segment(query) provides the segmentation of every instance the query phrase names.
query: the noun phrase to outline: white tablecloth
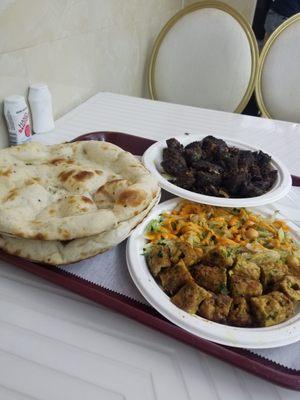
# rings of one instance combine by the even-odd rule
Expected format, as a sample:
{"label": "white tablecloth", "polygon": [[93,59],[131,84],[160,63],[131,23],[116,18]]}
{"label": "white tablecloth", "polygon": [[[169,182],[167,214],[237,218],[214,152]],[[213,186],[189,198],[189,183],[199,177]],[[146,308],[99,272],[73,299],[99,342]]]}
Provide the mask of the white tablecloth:
{"label": "white tablecloth", "polygon": [[[129,319],[17,269],[1,261],[0,278],[0,399],[70,399],[74,400],[81,399],[170,399],[179,400],[204,398],[208,400],[257,399],[299,399],[299,393],[280,388],[197,351]],[[99,130],[119,131],[156,139],[186,132],[216,134],[237,138],[254,143],[282,159],[293,173],[300,175],[300,125],[201,109],[168,104],[107,93],[99,93],[57,121],[55,131],[47,134],[37,135],[33,138],[49,144],[65,141],[87,132]],[[299,195],[299,190],[294,190],[295,195]]]}

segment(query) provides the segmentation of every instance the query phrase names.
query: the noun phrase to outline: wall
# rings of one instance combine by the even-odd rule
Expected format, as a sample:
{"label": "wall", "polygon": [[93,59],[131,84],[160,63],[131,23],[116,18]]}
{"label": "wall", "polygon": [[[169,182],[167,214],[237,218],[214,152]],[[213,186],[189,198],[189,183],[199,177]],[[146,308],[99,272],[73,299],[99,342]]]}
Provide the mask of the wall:
{"label": "wall", "polygon": [[[28,84],[45,80],[48,84],[53,96],[54,113],[56,118],[99,91],[108,91],[138,96],[146,96],[145,74],[147,61],[155,37],[167,20],[181,8],[184,2],[180,0],[0,0],[0,101],[9,94],[27,94]],[[2,114],[2,103],[1,106],[0,129],[0,147],[7,146],[7,134]]]}

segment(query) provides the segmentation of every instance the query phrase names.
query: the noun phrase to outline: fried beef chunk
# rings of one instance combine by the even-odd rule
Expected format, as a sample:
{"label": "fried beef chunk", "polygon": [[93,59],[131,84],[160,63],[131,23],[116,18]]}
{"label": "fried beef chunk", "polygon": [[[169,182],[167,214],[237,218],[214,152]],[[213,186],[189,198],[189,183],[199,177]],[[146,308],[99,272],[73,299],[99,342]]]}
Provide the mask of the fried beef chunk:
{"label": "fried beef chunk", "polygon": [[252,312],[259,326],[263,326],[266,327],[278,324],[284,321],[293,315],[294,307],[293,302],[284,294],[278,291],[273,291],[268,294],[257,297],[252,297],[250,301]]}
{"label": "fried beef chunk", "polygon": [[300,301],[300,278],[291,275],[287,275],[276,285],[279,291],[283,292],[287,297],[293,301]]}
{"label": "fried beef chunk", "polygon": [[277,178],[277,170],[274,170],[271,165],[271,157],[261,151],[253,152],[232,147],[227,146],[225,142],[212,136],[207,136],[203,140],[190,143],[184,148],[175,138],[167,140],[167,147],[163,151],[163,157],[162,166],[165,171],[176,178],[172,182],[181,187],[201,194],[210,195],[221,197],[250,197],[259,196],[267,192],[274,184]]}
{"label": "fried beef chunk", "polygon": [[175,181],[173,183],[182,188],[185,189],[191,190],[193,187],[196,181],[193,171],[189,170],[186,170],[181,173],[182,174],[177,175],[177,177]]}
{"label": "fried beef chunk", "polygon": [[231,294],[235,297],[241,296],[246,298],[254,296],[260,296],[263,292],[263,288],[261,283],[257,280],[251,279],[245,276],[233,275],[230,280],[230,282]]}
{"label": "fried beef chunk", "polygon": [[204,156],[203,158],[209,160],[218,160],[219,158],[222,153],[227,151],[228,149],[226,142],[220,139],[218,139],[212,136],[206,136],[202,141],[202,148]]}
{"label": "fried beef chunk", "polygon": [[177,139],[173,138],[171,138],[166,141],[168,148],[178,152],[181,153],[185,152],[184,151],[184,146],[180,144],[180,143]]}
{"label": "fried beef chunk", "polygon": [[261,271],[259,266],[255,263],[245,259],[245,258],[241,255],[237,257],[237,260],[234,266],[229,273],[231,276],[234,275],[243,276],[247,278],[255,280],[259,280]]}
{"label": "fried beef chunk", "polygon": [[288,269],[287,265],[283,264],[275,263],[268,263],[266,264],[262,264],[260,265],[261,271],[261,281],[265,289],[267,289],[278,282],[288,273]]}
{"label": "fried beef chunk", "polygon": [[192,278],[183,260],[180,260],[177,265],[172,266],[169,268],[164,268],[159,274],[160,281],[162,286],[166,292],[170,293],[171,295],[175,293],[185,284],[192,281]]}
{"label": "fried beef chunk", "polygon": [[205,299],[200,305],[198,310],[198,314],[203,317],[216,322],[222,323],[226,323],[228,315],[229,314],[232,302],[232,298],[230,296],[221,294],[218,295],[212,294],[212,296]]}
{"label": "fried beef chunk", "polygon": [[185,160],[181,153],[175,149],[164,148],[163,153],[163,160],[161,164],[164,169],[168,174],[176,176],[181,174],[182,173],[187,170],[187,165]]}
{"label": "fried beef chunk", "polygon": [[250,308],[247,301],[244,297],[234,297],[233,300],[230,310],[228,318],[228,320],[232,326],[244,327],[251,326],[252,324],[252,318],[250,314]]}
{"label": "fried beef chunk", "polygon": [[189,313],[194,314],[196,313],[199,306],[202,301],[206,298],[211,297],[211,294],[203,288],[192,282],[187,283],[171,298],[172,302],[180,308]]}
{"label": "fried beef chunk", "polygon": [[146,256],[147,263],[150,270],[153,276],[156,277],[160,271],[164,268],[170,267],[171,265],[170,254],[169,249],[167,246],[155,245],[153,246],[152,246],[150,251]]}
{"label": "fried beef chunk", "polygon": [[200,248],[194,248],[188,243],[179,241],[172,244],[170,244],[170,251],[171,261],[173,264],[177,264],[181,259],[187,267],[189,267],[195,264],[199,261],[203,254],[203,250]]}
{"label": "fried beef chunk", "polygon": [[196,146],[193,148],[188,148],[186,147],[184,152],[184,156],[188,165],[189,166],[193,168],[198,168],[199,162],[201,162],[202,158],[202,150],[200,146]]}
{"label": "fried beef chunk", "polygon": [[199,264],[194,266],[192,270],[192,274],[197,284],[215,293],[222,293],[226,289],[227,285],[227,278],[226,269],[213,266],[207,266]]}

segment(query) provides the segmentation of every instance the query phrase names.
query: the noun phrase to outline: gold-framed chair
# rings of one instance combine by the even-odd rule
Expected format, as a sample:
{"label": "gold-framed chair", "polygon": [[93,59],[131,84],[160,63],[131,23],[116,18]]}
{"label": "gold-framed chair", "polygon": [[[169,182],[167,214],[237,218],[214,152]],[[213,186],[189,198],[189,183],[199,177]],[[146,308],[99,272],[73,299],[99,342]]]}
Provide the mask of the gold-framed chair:
{"label": "gold-framed chair", "polygon": [[200,1],[184,8],[172,17],[161,30],[153,46],[148,71],[148,87],[151,98],[176,103],[238,113],[243,111],[253,93],[257,69],[258,55],[258,48],[254,33],[246,20],[236,11],[228,5],[218,1]]}
{"label": "gold-framed chair", "polygon": [[275,30],[268,39],[264,46],[260,55],[255,88],[255,93],[258,105],[262,115],[264,117],[300,123],[300,12],[288,19]]}

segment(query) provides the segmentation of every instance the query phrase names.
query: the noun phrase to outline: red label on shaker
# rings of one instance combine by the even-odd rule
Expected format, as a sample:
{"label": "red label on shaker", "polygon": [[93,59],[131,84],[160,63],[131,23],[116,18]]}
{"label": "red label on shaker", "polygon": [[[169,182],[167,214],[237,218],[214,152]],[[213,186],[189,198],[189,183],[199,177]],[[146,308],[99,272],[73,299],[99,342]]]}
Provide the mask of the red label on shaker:
{"label": "red label on shaker", "polygon": [[28,108],[25,101],[24,97],[15,95],[7,97],[4,101],[4,112],[7,123],[9,134],[9,140],[11,145],[18,145],[26,142],[31,140],[31,132]]}

